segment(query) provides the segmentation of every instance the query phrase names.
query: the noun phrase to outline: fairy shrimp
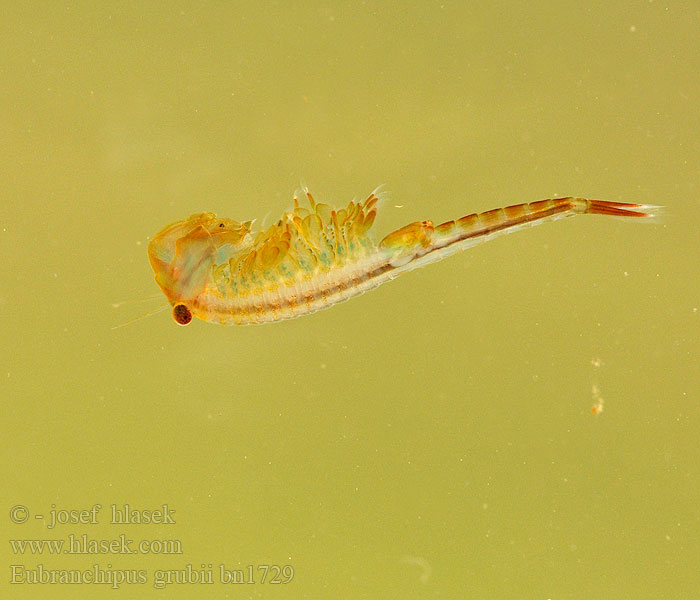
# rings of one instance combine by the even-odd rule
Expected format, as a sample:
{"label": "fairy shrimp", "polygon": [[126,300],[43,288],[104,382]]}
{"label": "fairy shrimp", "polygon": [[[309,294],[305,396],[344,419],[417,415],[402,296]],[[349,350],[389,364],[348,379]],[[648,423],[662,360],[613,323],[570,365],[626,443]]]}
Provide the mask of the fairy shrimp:
{"label": "fairy shrimp", "polygon": [[301,206],[295,195],[293,208],[267,229],[253,232],[252,221],[239,222],[210,213],[196,214],[168,226],[153,237],[148,246],[148,256],[158,285],[173,308],[173,317],[178,324],[187,325],[194,318],[221,324],[244,324],[273,322],[309,314],[361,294],[408,271],[436,261],[501,235],[543,222],[581,214],[593,214],[635,218],[654,217],[655,206],[566,197],[514,205],[467,216],[435,226],[430,220],[411,223],[390,233],[377,244],[370,234],[381,194],[375,191],[366,200],[335,210],[326,204],[316,202],[310,193],[304,192],[308,206]]}

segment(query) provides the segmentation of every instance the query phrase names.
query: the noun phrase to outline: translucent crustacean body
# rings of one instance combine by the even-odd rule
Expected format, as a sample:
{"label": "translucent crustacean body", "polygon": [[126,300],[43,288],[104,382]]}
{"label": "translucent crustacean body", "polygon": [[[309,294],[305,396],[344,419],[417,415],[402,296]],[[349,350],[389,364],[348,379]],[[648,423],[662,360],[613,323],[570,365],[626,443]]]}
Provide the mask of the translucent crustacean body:
{"label": "translucent crustacean body", "polygon": [[325,204],[318,203],[306,192],[309,208],[301,207],[295,196],[294,208],[268,229],[253,234],[251,221],[238,222],[208,213],[197,214],[169,225],[149,242],[148,255],[158,284],[172,306],[175,322],[186,326],[194,317],[223,325],[272,322],[308,314],[333,305],[369,290],[401,274],[498,236],[536,224],[578,214],[595,214],[637,218],[653,216],[653,206],[566,197],[510,206],[470,215],[436,226],[430,221],[413,222],[389,234],[376,245],[369,234],[377,213],[378,194],[374,192],[362,203],[351,202],[344,208],[335,211]]}

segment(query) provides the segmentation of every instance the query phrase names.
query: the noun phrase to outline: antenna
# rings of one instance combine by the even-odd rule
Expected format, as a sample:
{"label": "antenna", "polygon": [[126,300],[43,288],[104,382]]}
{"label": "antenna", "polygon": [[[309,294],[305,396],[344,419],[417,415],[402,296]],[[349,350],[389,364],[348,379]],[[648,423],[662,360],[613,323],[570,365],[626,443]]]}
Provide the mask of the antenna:
{"label": "antenna", "polygon": [[[152,316],[170,308],[170,304],[166,304],[163,306],[159,307],[156,309],[127,321],[118,325],[114,326],[109,329],[115,330],[145,318]],[[112,305],[116,307],[118,305]]]}

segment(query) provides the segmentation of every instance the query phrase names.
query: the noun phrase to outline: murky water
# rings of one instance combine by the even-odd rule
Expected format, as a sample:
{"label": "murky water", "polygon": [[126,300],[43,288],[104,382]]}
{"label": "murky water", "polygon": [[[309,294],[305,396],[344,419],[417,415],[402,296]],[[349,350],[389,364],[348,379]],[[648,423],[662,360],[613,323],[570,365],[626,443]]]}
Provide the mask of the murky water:
{"label": "murky water", "polygon": [[[472,5],[314,2],[301,6],[182,3],[155,6],[131,3],[108,7],[76,3],[8,9],[2,27],[2,165],[0,214],[4,471],[4,597],[23,598],[553,598],[691,598],[698,587],[698,399],[700,388],[699,186],[697,9],[693,3],[657,2],[618,7],[599,2],[554,9],[550,3]],[[236,219],[272,222],[290,206],[293,190],[304,181],[319,200],[340,206],[384,183],[390,192],[375,226],[379,236],[413,220],[441,221],[500,206],[564,195],[667,205],[667,216],[660,226],[585,216],[515,234],[427,267],[331,310],[280,324],[244,327],[176,326],[167,311],[116,330],[110,328],[163,305],[162,298],[114,309],[112,303],[158,292],[145,254],[149,237],[174,220],[205,210]]]}

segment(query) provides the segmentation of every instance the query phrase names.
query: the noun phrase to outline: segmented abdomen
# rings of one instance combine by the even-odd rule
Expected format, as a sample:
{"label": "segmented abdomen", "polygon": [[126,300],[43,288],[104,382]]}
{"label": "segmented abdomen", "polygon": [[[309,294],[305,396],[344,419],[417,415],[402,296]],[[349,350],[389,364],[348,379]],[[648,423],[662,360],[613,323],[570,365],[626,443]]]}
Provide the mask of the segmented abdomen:
{"label": "segmented abdomen", "polygon": [[347,211],[330,212],[330,219],[324,219],[318,214],[327,210],[310,199],[313,213],[288,215],[289,220],[278,223],[275,230],[258,236],[255,250],[229,261],[227,274],[211,289],[199,296],[193,304],[193,312],[199,317],[213,322],[242,324],[269,322],[296,317],[329,307],[373,288],[405,271],[419,267],[504,233],[509,233],[535,224],[583,213],[633,217],[648,217],[647,206],[567,197],[514,205],[467,216],[435,226],[431,221],[415,222],[390,233],[376,247],[365,234],[374,219],[376,198],[373,194],[365,203],[350,206]]}

